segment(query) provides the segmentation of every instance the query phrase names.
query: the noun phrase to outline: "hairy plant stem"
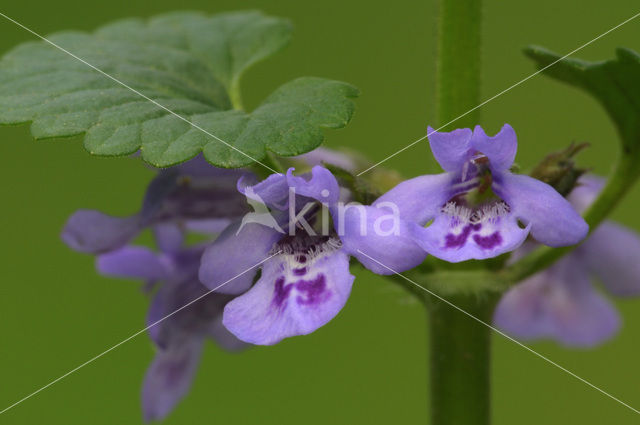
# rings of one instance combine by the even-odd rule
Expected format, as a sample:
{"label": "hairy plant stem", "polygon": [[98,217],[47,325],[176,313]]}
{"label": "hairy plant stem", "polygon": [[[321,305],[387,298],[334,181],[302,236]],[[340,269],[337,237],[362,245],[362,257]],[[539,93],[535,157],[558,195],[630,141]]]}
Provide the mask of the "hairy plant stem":
{"label": "hairy plant stem", "polygon": [[[430,410],[431,424],[444,425],[488,425],[490,421],[490,361],[491,355],[490,334],[491,330],[486,326],[440,300],[435,299],[429,303],[430,377]],[[447,298],[450,302],[485,323],[489,323],[497,295],[484,295],[460,295]]]}
{"label": "hairy plant stem", "polygon": [[[481,54],[481,18],[482,0],[439,0],[439,22],[436,78],[437,84],[437,115],[439,127],[451,121],[477,106],[480,102]],[[451,124],[451,128],[443,129],[448,131],[452,128],[469,127],[473,128],[479,122],[479,110],[475,110]]]}
{"label": "hairy plant stem", "polygon": [[[440,300],[428,303],[430,331],[430,399],[431,425],[488,425],[490,420],[490,336],[488,328]],[[482,0],[439,0],[439,23],[437,62],[437,114],[439,126],[451,121],[477,106],[480,102],[481,42],[481,18]],[[451,302],[484,322],[489,321],[494,306],[493,297],[486,292],[472,295],[457,294],[447,297]],[[455,127],[472,127],[479,123],[479,110],[475,110],[455,121]]]}
{"label": "hairy plant stem", "polygon": [[255,174],[261,179],[264,179],[275,172],[276,173],[284,173],[285,171],[277,157],[271,153],[272,152],[267,151],[265,156],[260,163],[254,162],[250,167]]}

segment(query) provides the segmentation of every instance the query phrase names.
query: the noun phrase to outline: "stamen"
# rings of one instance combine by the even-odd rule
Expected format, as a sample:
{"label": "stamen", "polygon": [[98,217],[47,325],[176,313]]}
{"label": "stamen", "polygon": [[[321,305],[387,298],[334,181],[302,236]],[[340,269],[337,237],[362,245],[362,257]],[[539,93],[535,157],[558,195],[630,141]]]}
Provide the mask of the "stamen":
{"label": "stamen", "polygon": [[497,202],[483,205],[478,209],[471,209],[465,206],[457,204],[454,202],[449,202],[442,207],[441,212],[449,216],[458,220],[460,224],[464,224],[468,223],[473,224],[477,224],[494,220],[503,216],[510,212],[510,207],[503,201],[497,201]]}
{"label": "stamen", "polygon": [[487,156],[480,152],[478,152],[471,160],[474,164],[481,165],[487,165],[489,164],[489,160]]}
{"label": "stamen", "polygon": [[463,165],[461,177],[462,182],[463,181],[467,180],[466,179],[470,164],[470,162],[465,162]]}
{"label": "stamen", "polygon": [[341,240],[337,237],[323,236],[317,236],[313,237],[309,236],[304,233],[299,233],[293,236],[287,236],[277,243],[272,250],[273,253],[280,252],[281,257],[285,259],[287,266],[292,270],[298,268],[307,267],[320,257],[331,253],[341,248],[342,244]]}
{"label": "stamen", "polygon": [[475,178],[465,181],[464,180],[459,183],[458,183],[451,185],[452,192],[458,193],[458,192],[471,190],[471,189],[475,187],[477,183],[480,183],[481,179],[478,177],[473,177]]}
{"label": "stamen", "polygon": [[494,220],[507,214],[511,211],[509,207],[504,201],[499,201],[492,204],[487,205],[483,205],[482,208],[474,213],[477,218],[477,222],[483,222],[487,221]]}
{"label": "stamen", "polygon": [[470,219],[473,213],[473,211],[465,206],[459,205],[454,202],[449,202],[443,206],[441,210],[442,213],[458,219],[462,222],[466,223],[470,222]]}

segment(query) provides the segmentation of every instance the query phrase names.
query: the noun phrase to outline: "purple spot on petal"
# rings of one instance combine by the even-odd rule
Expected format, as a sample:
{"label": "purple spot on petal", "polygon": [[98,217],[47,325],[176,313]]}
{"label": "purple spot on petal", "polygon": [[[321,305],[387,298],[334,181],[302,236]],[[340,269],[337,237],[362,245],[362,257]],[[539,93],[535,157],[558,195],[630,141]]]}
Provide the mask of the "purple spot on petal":
{"label": "purple spot on petal", "polygon": [[484,249],[491,249],[502,243],[502,238],[499,232],[497,231],[488,236],[481,236],[477,234],[473,236],[473,240],[475,241],[477,245]]}
{"label": "purple spot on petal", "polygon": [[460,248],[465,245],[468,237],[472,230],[474,225],[469,224],[465,226],[460,234],[456,235],[450,233],[445,236],[445,248]]}
{"label": "purple spot on petal", "polygon": [[300,254],[302,255],[296,255],[296,259],[299,263],[303,264],[307,261],[307,257],[308,256]]}
{"label": "purple spot on petal", "polygon": [[293,274],[297,276],[302,276],[306,274],[307,272],[307,268],[305,267],[301,267],[303,268],[297,268],[293,269]]}
{"label": "purple spot on petal", "polygon": [[273,298],[272,303],[278,307],[282,307],[283,303],[287,300],[291,291],[293,284],[285,285],[285,278],[281,276],[276,280],[274,294]]}
{"label": "purple spot on petal", "polygon": [[301,295],[296,298],[299,305],[317,305],[327,300],[330,295],[330,292],[326,290],[326,280],[324,274],[319,274],[315,279],[307,281],[308,280],[301,280],[296,283],[296,289],[305,295],[305,298]]}

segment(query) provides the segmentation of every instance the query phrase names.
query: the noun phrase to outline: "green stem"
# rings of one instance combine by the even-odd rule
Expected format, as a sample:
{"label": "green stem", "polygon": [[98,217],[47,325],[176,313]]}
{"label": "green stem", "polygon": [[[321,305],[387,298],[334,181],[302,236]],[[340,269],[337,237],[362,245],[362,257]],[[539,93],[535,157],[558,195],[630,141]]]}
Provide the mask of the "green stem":
{"label": "green stem", "polygon": [[485,292],[503,292],[511,286],[511,282],[503,279],[501,275],[493,271],[484,269],[458,270],[437,270],[425,271],[419,266],[402,274],[419,283],[428,290],[444,297],[451,296],[458,294],[475,294]]}
{"label": "green stem", "polygon": [[[490,421],[490,329],[462,312],[437,299],[429,308],[429,330],[431,354],[430,359],[431,425],[488,425]],[[450,297],[450,302],[486,323],[490,322],[491,312],[496,301],[492,298],[482,299],[475,295]]]}
{"label": "green stem", "polygon": [[[480,102],[481,48],[481,18],[482,0],[439,0],[439,7],[440,20],[439,25],[437,61],[437,109],[438,123],[442,125],[469,111],[477,106]],[[479,110],[476,109],[455,122],[455,128],[476,126],[479,120]]]}
{"label": "green stem", "polygon": [[284,169],[277,158],[271,152],[267,151],[265,157],[260,161],[261,163],[254,162],[251,166],[251,168],[256,175],[262,179],[266,178],[275,172],[276,173],[284,173]]}
{"label": "green stem", "polygon": [[[613,210],[635,182],[638,174],[637,160],[632,155],[623,155],[615,168],[606,185],[596,200],[586,212],[584,217],[592,232]],[[575,248],[576,246],[561,248],[540,247],[502,272],[501,277],[504,281],[518,282],[546,268]]]}
{"label": "green stem", "polygon": [[283,167],[279,160],[272,152],[268,151],[267,151],[264,160],[263,158],[263,162],[264,164],[269,166],[272,170],[278,173],[283,173],[286,171]]}
{"label": "green stem", "polygon": [[[461,312],[441,302],[430,305],[430,360],[431,425],[488,425],[490,420],[490,393],[489,389],[490,353],[490,340],[489,329]],[[439,0],[439,33],[437,63],[437,117],[440,126],[457,118],[454,127],[473,127],[479,122],[479,110],[473,110],[480,102],[481,48],[481,0]],[[451,302],[482,320],[488,321],[494,304],[487,298],[460,295],[451,298]]]}
{"label": "green stem", "polygon": [[231,83],[229,90],[229,95],[231,103],[234,109],[239,110],[244,110],[241,91],[240,86],[240,78],[234,79]]}

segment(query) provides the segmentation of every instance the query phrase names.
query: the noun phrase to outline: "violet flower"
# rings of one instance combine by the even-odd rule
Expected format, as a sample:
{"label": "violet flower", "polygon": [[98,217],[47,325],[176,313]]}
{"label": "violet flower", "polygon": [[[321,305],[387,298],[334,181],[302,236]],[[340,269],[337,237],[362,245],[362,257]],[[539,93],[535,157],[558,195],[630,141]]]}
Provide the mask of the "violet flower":
{"label": "violet flower", "polygon": [[[509,334],[524,340],[549,338],[568,346],[594,346],[613,336],[620,327],[620,318],[614,306],[594,288],[590,280],[595,277],[602,282],[604,288],[611,294],[624,297],[640,295],[640,236],[633,231],[610,221],[605,221],[591,234],[585,242],[548,269],[531,277],[509,290],[500,301],[494,315],[494,323]],[[603,180],[588,175],[579,180],[580,184],[567,197],[577,209],[582,211],[592,203],[604,184]],[[514,258],[522,257],[530,248],[524,247],[514,253]]]}
{"label": "violet flower", "polygon": [[200,359],[204,341],[210,337],[223,348],[233,352],[247,345],[234,337],[222,324],[223,306],[234,297],[213,292],[197,299],[210,291],[198,281],[198,271],[204,246],[182,247],[181,232],[156,232],[157,244],[164,249],[159,253],[137,246],[127,246],[97,257],[96,264],[100,273],[111,276],[140,279],[150,282],[160,282],[151,302],[147,318],[148,333],[157,347],[156,355],[145,376],[142,393],[143,414],[146,421],[163,419],[184,396],[188,392]]}
{"label": "violet flower", "polygon": [[114,217],[95,210],[78,210],[68,220],[62,233],[62,238],[66,244],[76,251],[94,254],[104,253],[122,247],[128,243],[147,227],[166,224],[179,223],[183,228],[206,233],[216,233],[222,230],[231,220],[241,216],[248,211],[245,200],[236,190],[236,182],[241,176],[249,174],[244,170],[230,170],[215,168],[199,156],[178,166],[161,170],[148,186],[140,212],[128,217]]}
{"label": "violet flower", "polygon": [[[244,197],[236,191],[236,182],[239,177],[252,175],[243,170],[224,170],[213,167],[201,157],[196,158],[173,168],[161,170],[148,186],[141,211],[130,217],[113,217],[94,210],[79,210],[70,217],[62,234],[63,240],[73,249],[81,252],[98,254],[97,267],[102,274],[145,280],[148,290],[158,287],[153,297],[147,319],[148,331],[158,350],[145,378],[142,395],[144,417],[148,421],[164,418],[189,389],[198,364],[204,340],[211,336],[222,348],[235,351],[245,345],[227,331],[222,324],[223,306],[234,297],[222,294],[209,294],[184,309],[178,310],[209,291],[198,281],[198,271],[204,246],[183,247],[183,237],[186,230],[213,235],[220,233],[230,222],[248,211]],[[148,226],[153,229],[159,252],[127,244]]]}
{"label": "violet flower", "polygon": [[517,175],[510,172],[517,150],[516,134],[510,125],[506,124],[495,137],[488,137],[480,126],[476,126],[473,132],[469,129],[460,129],[447,133],[436,133],[429,127],[429,140],[432,152],[446,173],[435,175],[426,175],[411,179],[399,184],[376,201],[374,207],[384,202],[397,205],[402,219],[411,222],[415,240],[427,253],[450,262],[491,258],[519,247],[530,233],[540,243],[554,247],[576,244],[587,234],[588,225],[564,198],[548,185],[525,175]]}
{"label": "violet flower", "polygon": [[[248,196],[259,200],[271,208],[274,220],[279,226],[237,222],[229,227],[206,251],[202,259],[200,278],[203,283],[212,289],[270,257],[261,267],[261,272],[255,285],[251,287],[256,273],[246,273],[218,290],[222,292],[239,294],[249,290],[226,305],[222,323],[241,340],[255,344],[266,345],[274,344],[287,337],[311,333],[331,320],[344,306],[349,296],[354,278],[349,271],[349,255],[355,256],[367,267],[375,271],[381,267],[358,252],[360,248],[373,247],[377,259],[390,267],[405,269],[420,264],[426,255],[412,240],[405,225],[392,234],[381,235],[374,229],[376,220],[385,212],[379,209],[363,206],[341,209],[338,202],[342,192],[335,177],[326,168],[315,166],[309,175],[294,176],[291,169],[285,174],[274,174],[256,185],[247,185],[243,179],[239,183],[239,190]],[[326,227],[318,234],[314,230],[322,226]],[[333,221],[333,229],[327,224],[330,217]],[[372,214],[360,214],[365,208]],[[282,228],[290,230],[288,234],[281,233]]]}
{"label": "violet flower", "polygon": [[[226,350],[237,350],[247,345],[228,331],[222,324],[223,307],[235,296],[222,293],[211,293],[199,280],[198,274],[205,245],[185,247],[183,243],[186,231],[216,235],[248,211],[246,197],[237,190],[237,179],[253,178],[253,174],[240,170],[226,170],[215,168],[199,157],[170,169],[161,170],[148,187],[141,211],[130,217],[113,217],[94,210],[80,210],[69,219],[61,236],[71,248],[81,252],[99,254],[95,263],[101,274],[144,280],[147,291],[156,290],[147,316],[148,332],[158,349],[154,360],[146,373],[142,394],[144,418],[148,421],[163,419],[188,391],[200,358],[204,340],[210,337]],[[147,227],[152,228],[159,252],[127,244]],[[307,163],[347,161],[341,155],[326,149],[299,158]],[[234,260],[230,251],[222,262]],[[251,242],[246,249],[251,250]],[[184,306],[201,297],[190,305]]]}

